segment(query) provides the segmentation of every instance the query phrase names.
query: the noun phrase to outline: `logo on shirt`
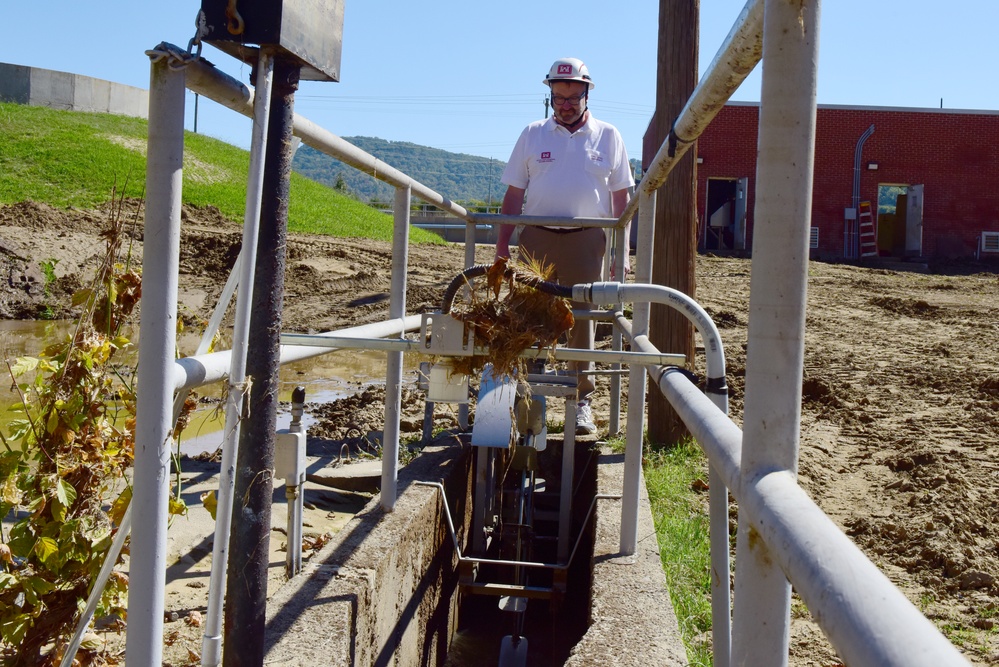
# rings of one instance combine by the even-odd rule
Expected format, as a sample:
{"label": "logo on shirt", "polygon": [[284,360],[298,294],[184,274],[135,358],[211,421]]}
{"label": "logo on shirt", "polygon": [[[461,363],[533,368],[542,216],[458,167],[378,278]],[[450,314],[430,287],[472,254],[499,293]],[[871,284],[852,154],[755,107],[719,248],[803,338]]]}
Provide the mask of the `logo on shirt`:
{"label": "logo on shirt", "polygon": [[557,75],[561,75],[565,74],[570,75],[573,73],[572,69],[572,65],[568,64],[560,64],[558,66]]}
{"label": "logo on shirt", "polygon": [[537,161],[541,163],[554,162],[552,155],[550,151],[544,151],[540,155],[540,159]]}

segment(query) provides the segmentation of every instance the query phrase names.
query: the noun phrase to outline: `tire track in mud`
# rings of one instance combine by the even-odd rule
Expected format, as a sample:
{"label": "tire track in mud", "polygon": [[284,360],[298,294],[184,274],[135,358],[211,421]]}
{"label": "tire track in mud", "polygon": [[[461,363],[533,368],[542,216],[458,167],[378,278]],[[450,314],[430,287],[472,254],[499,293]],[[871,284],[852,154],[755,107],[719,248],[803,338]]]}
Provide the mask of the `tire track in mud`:
{"label": "tire track in mud", "polygon": [[[923,275],[812,262],[809,266],[799,479],[804,489],[883,571],[978,665],[999,664],[999,649],[994,620],[999,614],[999,514],[994,500],[999,492],[999,315],[994,294],[999,293],[999,279],[994,275]],[[720,323],[731,374],[744,373],[749,288],[747,260],[701,257],[696,297]],[[805,614],[796,614],[792,626],[792,665],[839,664],[820,631]],[[742,400],[732,402],[733,420],[741,423]],[[743,378],[730,376],[730,383],[741,391]]]}

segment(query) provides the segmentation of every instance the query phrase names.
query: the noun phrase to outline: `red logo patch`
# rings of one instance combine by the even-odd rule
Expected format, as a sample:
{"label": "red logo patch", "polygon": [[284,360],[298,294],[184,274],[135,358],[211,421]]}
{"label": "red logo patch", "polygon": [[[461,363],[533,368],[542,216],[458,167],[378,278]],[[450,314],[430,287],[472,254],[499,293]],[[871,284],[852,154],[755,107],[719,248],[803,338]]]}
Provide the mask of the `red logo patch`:
{"label": "red logo patch", "polygon": [[557,72],[559,75],[565,74],[570,75],[574,72],[573,71],[572,65],[566,64],[559,64]]}
{"label": "red logo patch", "polygon": [[551,153],[546,151],[547,152],[542,152],[541,157],[541,159],[546,160],[551,158]]}

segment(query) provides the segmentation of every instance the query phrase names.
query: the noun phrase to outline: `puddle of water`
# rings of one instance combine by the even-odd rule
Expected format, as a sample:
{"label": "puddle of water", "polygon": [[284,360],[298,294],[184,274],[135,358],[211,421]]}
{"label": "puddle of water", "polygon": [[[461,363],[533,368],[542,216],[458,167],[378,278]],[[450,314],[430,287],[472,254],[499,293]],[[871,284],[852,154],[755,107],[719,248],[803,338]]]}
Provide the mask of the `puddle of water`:
{"label": "puddle of water", "polygon": [[[386,352],[353,349],[337,351],[282,366],[279,379],[279,401],[290,402],[292,392],[297,386],[305,387],[307,403],[324,403],[348,396],[370,385],[385,385]],[[0,357],[11,361],[20,356],[34,356],[47,346],[64,339],[71,332],[72,321],[18,321],[0,320]],[[224,421],[224,405],[216,402],[200,404],[192,416],[190,425],[181,438],[181,452],[192,456],[207,451],[213,451],[222,445]],[[0,407],[5,415],[0,420],[0,427],[5,428],[8,419],[19,417],[6,409],[19,402],[18,395],[8,383],[0,383]],[[415,355],[404,355],[404,384],[415,383],[419,358]],[[197,334],[183,334],[179,342],[182,353],[192,354],[199,341]],[[198,387],[197,392],[200,397],[219,399],[222,393],[220,385]],[[290,410],[282,406],[278,414],[277,429],[287,428],[290,421]],[[313,422],[307,412],[303,419],[306,428]],[[131,358],[123,363],[134,363],[134,350]]]}

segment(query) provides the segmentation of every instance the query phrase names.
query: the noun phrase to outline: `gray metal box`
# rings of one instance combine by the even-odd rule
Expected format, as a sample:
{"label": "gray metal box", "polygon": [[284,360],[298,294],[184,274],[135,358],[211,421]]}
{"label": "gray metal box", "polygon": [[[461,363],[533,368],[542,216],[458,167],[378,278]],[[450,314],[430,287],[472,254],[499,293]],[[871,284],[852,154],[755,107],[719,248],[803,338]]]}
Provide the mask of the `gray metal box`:
{"label": "gray metal box", "polygon": [[[208,33],[203,39],[224,52],[254,66],[258,58],[259,46],[274,46],[301,63],[301,79],[339,82],[340,74],[344,10],[344,0],[217,0],[202,0],[202,9]],[[238,24],[235,17],[227,16],[227,7],[234,6],[242,23],[242,32],[234,35],[229,28]]]}

